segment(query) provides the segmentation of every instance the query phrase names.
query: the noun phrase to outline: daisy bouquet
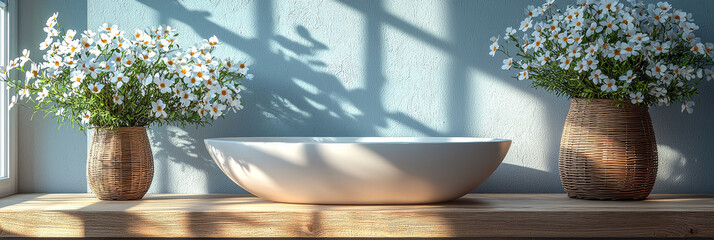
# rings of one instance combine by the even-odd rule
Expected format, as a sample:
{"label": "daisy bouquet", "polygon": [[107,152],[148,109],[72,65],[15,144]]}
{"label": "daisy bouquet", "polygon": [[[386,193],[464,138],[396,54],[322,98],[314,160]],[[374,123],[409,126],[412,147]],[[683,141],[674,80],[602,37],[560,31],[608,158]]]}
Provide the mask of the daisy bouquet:
{"label": "daisy bouquet", "polygon": [[[10,109],[17,104],[56,117],[59,123],[67,120],[81,129],[92,127],[104,128],[177,124],[184,126],[188,124],[204,125],[217,118],[223,117],[228,110],[241,110],[243,104],[240,93],[243,87],[238,80],[254,78],[248,71],[245,61],[234,61],[230,59],[218,59],[211,54],[220,43],[215,36],[187,49],[181,48],[178,43],[176,30],[167,25],[144,30],[138,29],[131,33],[126,33],[114,25],[103,24],[96,32],[89,30],[79,33],[73,29],[64,30],[57,25],[57,13],[47,20],[44,30],[48,36],[39,45],[39,49],[45,51],[42,61],[32,61],[29,50],[23,50],[23,55],[10,61],[8,66],[0,67],[0,80],[5,81],[12,92]],[[12,70],[24,72],[24,79],[10,80]]]}
{"label": "daisy bouquet", "polygon": [[498,51],[507,57],[503,62],[502,70],[518,69],[518,80],[530,80],[533,88],[543,88],[557,96],[592,99],[611,99],[618,105],[624,102],[645,106],[658,105],[668,105],[673,102],[682,102],[682,111],[692,112],[692,97],[697,95],[697,86],[702,79],[711,80],[714,76],[712,69],[714,54],[714,44],[702,42],[693,32],[699,28],[694,22],[691,14],[675,9],[667,2],[646,5],[636,0],[629,0],[626,5],[615,0],[579,0],[576,5],[569,5],[563,11],[553,6],[554,0],[547,0],[545,4],[538,6],[528,6],[525,11],[526,16],[517,29],[508,27],[503,38],[504,46],[500,45],[501,39],[497,36],[491,38],[490,55],[494,56]]}

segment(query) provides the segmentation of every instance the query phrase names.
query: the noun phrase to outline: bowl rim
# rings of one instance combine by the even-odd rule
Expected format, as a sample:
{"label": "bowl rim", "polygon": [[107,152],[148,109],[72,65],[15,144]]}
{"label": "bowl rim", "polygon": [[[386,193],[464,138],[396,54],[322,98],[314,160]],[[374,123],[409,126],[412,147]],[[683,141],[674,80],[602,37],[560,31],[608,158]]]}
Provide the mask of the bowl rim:
{"label": "bowl rim", "polygon": [[509,139],[495,138],[461,137],[223,137],[219,138],[210,138],[203,140],[207,143],[212,142],[226,142],[248,144],[435,144],[474,143],[492,143],[513,142]]}

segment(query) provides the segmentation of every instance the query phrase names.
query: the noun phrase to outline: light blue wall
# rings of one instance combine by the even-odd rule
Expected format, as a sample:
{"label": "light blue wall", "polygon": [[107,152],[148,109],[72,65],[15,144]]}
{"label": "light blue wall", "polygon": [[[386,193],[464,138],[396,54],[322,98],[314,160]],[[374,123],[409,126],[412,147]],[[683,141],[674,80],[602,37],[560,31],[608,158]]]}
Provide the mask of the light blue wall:
{"label": "light blue wall", "polygon": [[[211,161],[201,141],[206,138],[234,136],[472,136],[510,138],[514,143],[504,163],[477,192],[562,192],[557,170],[557,154],[563,122],[569,106],[568,99],[553,97],[541,90],[528,89],[528,83],[511,79],[507,73],[500,70],[501,59],[487,56],[488,37],[503,33],[504,27],[517,25],[526,5],[537,3],[529,0],[399,1],[350,1],[336,0],[314,1],[271,0],[249,1],[222,0],[204,1],[117,1],[107,0],[73,1],[23,0],[21,7],[21,46],[34,49],[42,37],[41,26],[52,11],[60,11],[60,23],[79,28],[89,27],[93,29],[106,21],[128,30],[160,24],[168,24],[180,30],[183,45],[215,35],[224,42],[216,56],[247,57],[256,79],[245,84],[251,92],[243,95],[248,107],[209,127],[200,129],[172,127],[156,128],[149,131],[155,152],[156,174],[151,192],[201,193],[206,192],[242,192]],[[655,192],[683,193],[714,193],[714,128],[711,124],[714,114],[714,82],[702,85],[703,102],[697,102],[695,115],[680,114],[677,107],[651,109],[660,151],[660,170]],[[64,127],[59,131],[51,120],[27,120],[28,112],[21,112],[20,143],[20,191],[25,192],[85,192],[84,172],[87,141],[85,135]],[[701,28],[697,33],[706,41],[714,41],[713,15],[714,1],[669,1],[694,15]]]}

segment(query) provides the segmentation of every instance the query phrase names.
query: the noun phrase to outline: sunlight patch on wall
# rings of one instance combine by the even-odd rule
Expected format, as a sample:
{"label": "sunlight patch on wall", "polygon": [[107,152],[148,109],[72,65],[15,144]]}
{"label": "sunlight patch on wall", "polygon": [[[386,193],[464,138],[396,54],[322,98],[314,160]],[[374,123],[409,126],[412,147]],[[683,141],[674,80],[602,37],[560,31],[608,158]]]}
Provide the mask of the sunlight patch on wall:
{"label": "sunlight patch on wall", "polygon": [[[381,93],[381,97],[385,110],[389,112],[401,112],[419,122],[436,131],[443,131],[448,128],[449,94],[449,76],[452,60],[446,52],[411,36],[396,28],[389,25],[383,25],[383,64],[382,68],[385,80],[384,87]],[[405,134],[404,132],[394,130],[398,133]]]}
{"label": "sunlight patch on wall", "polygon": [[[557,171],[557,169],[552,169],[553,161],[557,162],[557,148],[559,144],[553,138],[549,137],[550,131],[558,131],[563,129],[553,129],[547,124],[549,120],[548,111],[546,107],[549,103],[545,103],[537,96],[531,92],[522,91],[513,85],[518,84],[527,84],[527,82],[519,82],[513,79],[503,79],[476,69],[470,69],[468,79],[472,79],[470,89],[476,90],[470,98],[474,101],[469,105],[472,109],[473,116],[468,129],[473,130],[476,136],[483,137],[506,138],[513,140],[513,145],[504,162],[523,167],[549,172]],[[505,81],[516,81],[509,84]],[[527,91],[534,91],[528,87]],[[554,159],[552,153],[556,154]]]}
{"label": "sunlight patch on wall", "polygon": [[399,19],[437,39],[448,42],[450,29],[448,20],[449,18],[448,1],[431,1],[399,0],[389,0],[384,2],[384,7],[388,13]]}
{"label": "sunlight patch on wall", "polygon": [[[347,90],[365,88],[363,61],[365,57],[364,48],[365,44],[365,16],[355,9],[334,1],[322,1],[315,7],[315,2],[305,1],[273,1],[274,13],[287,13],[274,17],[274,36],[270,44],[271,50],[275,53],[282,54],[291,61],[298,61],[309,67],[314,71],[334,75]],[[349,23],[349,27],[345,27],[344,23]]]}
{"label": "sunlight patch on wall", "polygon": [[658,168],[657,181],[671,185],[675,185],[683,180],[685,174],[689,174],[683,170],[688,168],[687,164],[690,164],[684,154],[676,149],[667,145],[659,144],[657,145],[658,151]]}

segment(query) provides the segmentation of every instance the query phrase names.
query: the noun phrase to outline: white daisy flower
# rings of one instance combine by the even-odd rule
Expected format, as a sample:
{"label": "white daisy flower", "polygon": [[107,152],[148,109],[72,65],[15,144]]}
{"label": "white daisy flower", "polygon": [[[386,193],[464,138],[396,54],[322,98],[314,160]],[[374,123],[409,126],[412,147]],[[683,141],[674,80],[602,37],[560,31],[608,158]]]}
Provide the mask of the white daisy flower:
{"label": "white daisy flower", "polygon": [[561,63],[560,63],[559,67],[566,70],[570,69],[570,66],[572,62],[572,59],[568,57],[562,56],[559,59]]}
{"label": "white daisy flower", "polygon": [[532,18],[530,17],[528,17],[522,21],[520,25],[519,30],[523,31],[524,32],[531,28],[532,28]]}
{"label": "white daisy flower", "polygon": [[201,83],[200,79],[194,76],[190,77],[187,77],[183,78],[184,82],[185,83],[186,83],[188,87],[193,87]]}
{"label": "white daisy flower", "polygon": [[660,63],[656,63],[651,66],[650,69],[646,71],[646,73],[648,76],[659,77],[667,71],[667,66],[664,64]]}
{"label": "white daisy flower", "polygon": [[529,74],[528,69],[529,71],[529,66],[525,63],[521,65],[521,69],[524,70],[520,72],[518,78],[518,80],[524,80],[529,79]]}
{"label": "white daisy flower", "polygon": [[45,50],[50,47],[50,46],[52,43],[52,38],[47,37],[44,41],[39,44],[39,49],[41,50]]}
{"label": "white daisy flower", "polygon": [[99,65],[101,71],[105,72],[112,73],[116,72],[116,63],[112,61],[108,61],[110,62],[101,62]]}
{"label": "white daisy flower", "polygon": [[196,101],[196,96],[188,91],[181,91],[179,96],[181,105],[185,107],[189,106],[191,103],[192,102]]}
{"label": "white daisy flower", "polygon": [[546,65],[550,59],[550,52],[548,51],[547,50],[544,54],[537,56],[537,60],[541,66]]}
{"label": "white daisy flower", "polygon": [[56,26],[57,22],[58,12],[55,12],[51,17],[47,19],[46,24],[46,26],[52,28]]}
{"label": "white daisy flower", "polygon": [[528,15],[530,17],[538,17],[536,16],[540,15],[540,9],[532,5],[529,5],[525,10],[526,15]]}
{"label": "white daisy flower", "polygon": [[178,73],[179,77],[183,78],[187,78],[191,76],[192,70],[190,66],[188,65],[182,65],[178,71]]}
{"label": "white daisy flower", "polygon": [[598,23],[596,22],[592,22],[588,27],[587,31],[586,32],[586,36],[589,37],[596,33],[602,32],[603,28],[602,26],[598,25]]}
{"label": "white daisy flower", "polygon": [[26,82],[28,82],[32,79],[34,78],[38,78],[40,73],[40,65],[33,63],[32,62],[31,67],[28,71],[25,72],[26,78]]}
{"label": "white daisy flower", "polygon": [[618,47],[613,47],[609,53],[608,52],[608,57],[615,59],[615,60],[624,61],[626,60],[628,56],[625,54],[623,54],[623,51]]}
{"label": "white daisy flower", "polygon": [[84,124],[89,124],[91,117],[91,112],[89,111],[85,111],[80,115],[81,123]]}
{"label": "white daisy flower", "polygon": [[706,69],[704,70],[707,81],[711,81],[710,80],[714,79],[714,71],[710,69]]}
{"label": "white daisy flower", "polygon": [[45,88],[43,88],[43,90],[37,93],[36,101],[40,101],[40,102],[44,100],[49,94],[49,90]]}
{"label": "white daisy flower", "polygon": [[504,70],[508,70],[512,67],[513,61],[513,59],[512,58],[508,58],[503,60],[503,64],[501,68]]}
{"label": "white daisy flower", "polygon": [[511,36],[515,34],[517,30],[512,28],[513,27],[507,27],[506,29],[506,33],[505,36]]}
{"label": "white daisy flower", "polygon": [[495,43],[491,44],[489,48],[490,50],[489,55],[493,57],[494,55],[495,57],[496,52],[499,48],[499,47],[498,43]]}
{"label": "white daisy flower", "polygon": [[585,26],[585,20],[582,18],[579,17],[574,19],[570,22],[569,26],[571,26],[571,30],[578,31],[582,30]]}
{"label": "white daisy flower", "polygon": [[670,46],[669,42],[660,43],[660,42],[655,41],[651,43],[650,48],[649,50],[653,52],[654,52],[655,55],[657,55],[669,52]]}
{"label": "white daisy flower", "polygon": [[615,80],[613,79],[608,79],[610,78],[603,80],[603,85],[601,86],[601,90],[603,91],[610,92],[617,91],[618,87],[615,83]]}
{"label": "white daisy flower", "polygon": [[94,84],[89,84],[88,87],[92,93],[96,93],[94,94],[100,93],[104,86],[104,84],[101,84],[98,83]]}
{"label": "white daisy flower", "polygon": [[222,115],[224,110],[226,109],[226,106],[222,104],[218,103],[214,103],[210,108],[209,110],[210,115],[214,118],[212,119],[216,119]]}
{"label": "white daisy flower", "polygon": [[210,78],[210,75],[206,66],[195,66],[193,72],[194,70],[193,76],[197,77],[200,80],[206,80]]}
{"label": "white daisy flower", "polygon": [[632,104],[642,103],[643,101],[643,96],[641,92],[636,92],[638,93],[631,93],[629,94],[631,101]]}
{"label": "white daisy flower", "polygon": [[101,33],[99,39],[96,44],[103,48],[110,44],[112,40],[113,37],[105,33]]}
{"label": "white daisy flower", "polygon": [[700,54],[704,54],[706,53],[705,50],[706,49],[703,43],[697,43],[692,45],[691,51],[694,53]]}
{"label": "white daisy flower", "polygon": [[626,32],[630,30],[630,29],[634,29],[634,18],[628,14],[624,14],[624,15],[620,17],[619,22],[620,20],[619,28]]}
{"label": "white daisy flower", "polygon": [[589,78],[595,84],[599,84],[603,81],[602,80],[609,78],[605,75],[603,74],[602,73],[600,69],[596,69],[598,70],[591,71]]}
{"label": "white daisy flower", "polygon": [[678,11],[675,11],[672,17],[676,20],[682,22],[686,22],[687,20],[687,13],[682,11],[676,10]]}
{"label": "white daisy flower", "polygon": [[138,56],[139,59],[142,60],[147,63],[150,63],[154,61],[154,57],[156,56],[156,52],[152,51],[142,51]]}
{"label": "white daisy flower", "polygon": [[129,56],[123,58],[121,64],[125,67],[131,67],[134,63],[135,59],[133,58],[135,57]]}
{"label": "white daisy flower", "polygon": [[128,80],[128,78],[121,72],[115,72],[111,78],[110,81],[115,84],[117,88],[121,88]]}
{"label": "white daisy flower", "polygon": [[8,109],[9,110],[11,110],[17,103],[17,96],[12,96],[10,102]]}
{"label": "white daisy flower", "polygon": [[581,54],[581,49],[576,45],[572,45],[568,50],[568,57],[571,58],[580,58]]}
{"label": "white daisy flower", "polygon": [[593,70],[597,69],[597,65],[599,62],[597,59],[593,58],[586,58],[582,60],[582,62],[585,66],[584,70],[586,71],[589,70]]}
{"label": "white daisy flower", "polygon": [[219,44],[220,43],[216,36],[214,35],[211,37],[210,37],[207,41],[210,46],[215,46]]}
{"label": "white daisy flower", "polygon": [[235,113],[235,111],[243,109],[243,105],[241,104],[240,95],[236,95],[239,97],[236,97],[232,100],[230,104],[234,111]]}
{"label": "white daisy flower", "polygon": [[530,46],[537,51],[543,48],[543,45],[545,41],[546,40],[542,38],[538,36],[537,38],[536,36],[533,42]]}
{"label": "white daisy flower", "polygon": [[154,82],[157,86],[161,93],[167,93],[171,92],[171,83],[167,80],[164,79],[160,77],[156,77],[155,79],[154,77]]}
{"label": "white daisy flower", "polygon": [[692,107],[696,104],[692,101],[687,101],[683,103],[681,108],[681,112],[687,111],[687,113],[691,114],[693,113],[693,109]]}
{"label": "white daisy flower", "polygon": [[632,82],[637,76],[635,73],[634,75],[632,70],[628,70],[628,72],[624,75],[619,77],[619,80],[627,82],[628,84]]}
{"label": "white daisy flower", "polygon": [[629,41],[632,42],[641,43],[645,43],[649,42],[650,39],[648,35],[643,33],[637,33],[633,35],[632,36]]}
{"label": "white daisy flower", "polygon": [[86,76],[86,74],[82,71],[77,70],[77,71],[72,72],[71,76],[72,86],[74,88],[75,88],[79,87],[85,78]]}
{"label": "white daisy flower", "polygon": [[159,101],[153,102],[151,103],[152,107],[152,113],[154,113],[154,116],[158,118],[166,118],[167,116],[167,114],[165,110],[166,108],[166,104],[161,100],[157,100]]}
{"label": "white daisy flower", "polygon": [[616,31],[619,30],[619,27],[617,23],[617,19],[611,16],[608,16],[605,20],[603,25],[604,25],[605,34],[608,35],[611,33]]}
{"label": "white daisy flower", "polygon": [[675,77],[671,74],[667,73],[663,74],[662,74],[659,79],[662,84],[663,82],[665,86],[666,86],[670,85],[673,81]]}
{"label": "white daisy flower", "polygon": [[632,42],[626,43],[624,41],[621,45],[623,56],[629,57],[631,56],[635,56],[639,55],[639,53],[642,47],[640,44],[637,44]]}
{"label": "white daisy flower", "polygon": [[575,39],[570,35],[565,34],[561,35],[557,42],[559,43],[561,48],[565,48],[568,44],[570,44],[574,43]]}
{"label": "white daisy flower", "polygon": [[584,52],[585,52],[587,58],[593,58],[598,52],[598,46],[594,45],[589,45],[588,48],[586,48]]}
{"label": "white daisy flower", "polygon": [[226,102],[232,99],[231,93],[229,89],[226,87],[222,87],[222,88],[218,90],[219,101],[224,101]]}
{"label": "white daisy flower", "polygon": [[171,44],[167,39],[160,39],[156,44],[157,49],[163,51],[168,51],[171,49],[169,48]]}
{"label": "white daisy flower", "polygon": [[116,95],[116,94],[112,96],[112,99],[115,104],[120,105],[123,103],[124,97],[121,95]]}
{"label": "white daisy flower", "polygon": [[714,58],[714,44],[710,43],[706,43],[705,46],[705,52],[710,58]]}

